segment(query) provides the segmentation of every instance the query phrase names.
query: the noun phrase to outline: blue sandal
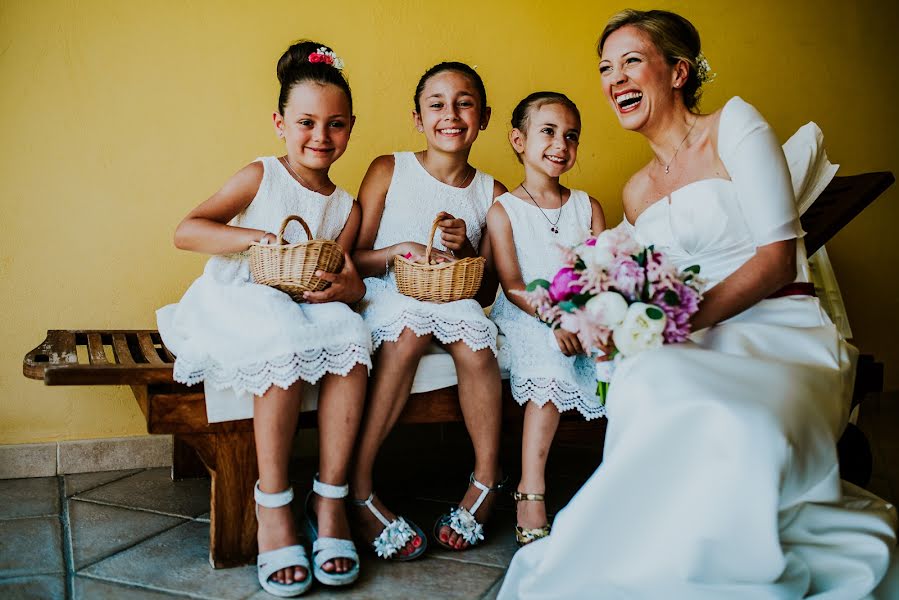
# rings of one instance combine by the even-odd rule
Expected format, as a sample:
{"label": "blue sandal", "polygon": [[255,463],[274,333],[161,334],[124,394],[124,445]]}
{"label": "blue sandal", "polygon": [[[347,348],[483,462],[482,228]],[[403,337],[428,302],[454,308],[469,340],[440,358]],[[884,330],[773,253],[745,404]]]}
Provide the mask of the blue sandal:
{"label": "blue sandal", "polygon": [[[312,494],[316,494],[324,498],[335,499],[345,498],[348,494],[348,485],[337,486],[321,482],[316,475],[313,481],[313,487],[306,500],[305,509],[307,534],[313,543],[313,571],[315,579],[326,585],[333,586],[342,586],[351,584],[359,578],[359,557],[354,544],[352,540],[327,537],[319,537],[317,518],[310,505]],[[344,558],[354,561],[353,567],[348,571],[342,573],[328,572],[323,569],[323,564],[338,558]]]}

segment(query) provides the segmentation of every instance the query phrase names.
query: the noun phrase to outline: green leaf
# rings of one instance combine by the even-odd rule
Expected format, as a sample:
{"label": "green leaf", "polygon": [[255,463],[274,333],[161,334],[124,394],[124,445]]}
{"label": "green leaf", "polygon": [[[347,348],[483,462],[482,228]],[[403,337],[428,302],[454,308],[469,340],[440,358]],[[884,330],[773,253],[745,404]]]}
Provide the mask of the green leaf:
{"label": "green leaf", "polygon": [[677,293],[671,290],[666,290],[663,297],[665,303],[671,306],[676,306],[680,305],[680,299]]}
{"label": "green leaf", "polygon": [[579,257],[578,257],[574,264],[573,268],[577,271],[582,271],[586,269],[586,265],[583,260]]}
{"label": "green leaf", "polygon": [[646,251],[645,249],[636,255],[631,256],[641,267],[645,267],[646,261]]}
{"label": "green leaf", "polygon": [[550,289],[550,282],[544,279],[537,279],[532,281],[526,286],[525,290],[528,292],[533,292],[539,287],[546,289]]}
{"label": "green leaf", "polygon": [[580,294],[576,294],[569,300],[578,307],[584,306],[593,296],[593,294],[587,293]]}
{"label": "green leaf", "polygon": [[562,311],[566,312],[571,313],[575,312],[579,307],[575,303],[570,300],[566,300],[559,303],[559,307]]}
{"label": "green leaf", "polygon": [[683,272],[686,272],[695,274],[699,274],[700,272],[700,265],[692,265],[683,269]]}
{"label": "green leaf", "polygon": [[648,317],[654,320],[660,320],[665,316],[663,311],[656,307],[651,306],[646,309],[646,313]]}

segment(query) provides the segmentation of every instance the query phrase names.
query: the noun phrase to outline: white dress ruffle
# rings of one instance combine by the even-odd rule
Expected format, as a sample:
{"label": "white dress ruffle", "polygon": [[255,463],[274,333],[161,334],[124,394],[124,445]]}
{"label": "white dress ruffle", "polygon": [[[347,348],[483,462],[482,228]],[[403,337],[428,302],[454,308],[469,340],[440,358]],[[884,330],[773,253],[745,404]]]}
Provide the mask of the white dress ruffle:
{"label": "white dress ruffle", "polygon": [[[764,300],[729,320],[693,335],[690,341],[644,352],[621,363],[610,386],[607,404],[609,421],[601,466],[555,519],[552,535],[520,549],[514,558],[498,597],[503,600],[615,598],[708,600],[812,598],[858,600],[869,596],[887,572],[896,543],[896,509],[880,499],[840,480],[835,444],[847,420],[856,350],[842,339],[814,297],[794,296]],[[704,180],[684,187],[644,211],[633,228],[638,241],[664,250],[681,268],[698,263],[712,284],[721,281],[753,255],[757,246],[801,235],[785,161],[772,131],[754,108],[735,97],[722,110],[718,151],[732,179]]]}
{"label": "white dress ruffle", "polygon": [[[300,379],[313,384],[326,374],[346,375],[357,363],[371,367],[369,332],[360,316],[345,304],[337,302],[318,304],[296,303],[288,295],[273,288],[253,283],[246,252],[210,257],[202,274],[189,288],[179,303],[160,308],[157,312],[158,327],[164,343],[175,355],[174,380],[189,385],[205,383],[208,418],[212,422],[252,417],[253,395],[263,395],[272,384],[285,389]],[[232,225],[277,232],[284,217],[293,214],[300,215],[308,224],[315,239],[335,239],[341,233],[354,201],[342,188],[327,196],[311,192],[296,182],[275,156],[261,159],[265,170],[259,191],[247,209],[231,221]],[[292,241],[299,241],[303,234],[285,236]]]}
{"label": "white dress ruffle", "polygon": [[[411,152],[395,153],[394,170],[373,249],[377,250],[394,244],[410,241],[426,244],[432,223],[439,212],[445,211],[465,221],[469,240],[474,248],[478,248],[486,221],[486,213],[493,199],[493,178],[477,170],[468,187],[456,188],[434,179]],[[404,329],[409,329],[419,336],[431,334],[443,344],[461,341],[474,351],[489,348],[496,355],[497,328],[474,299],[443,303],[423,302],[398,293],[391,264],[390,272],[384,276],[366,278],[367,293],[360,305],[361,313],[371,332],[373,349],[377,349],[384,341],[396,341]],[[437,232],[433,248],[445,250]]]}
{"label": "white dress ruffle", "polygon": [[[560,350],[552,329],[514,305],[501,290],[490,315],[505,339],[500,348],[498,357],[501,368],[509,370],[512,396],[521,406],[530,401],[541,407],[551,401],[560,412],[575,409],[587,420],[602,416],[606,413],[597,395],[594,362],[587,356],[566,357]],[[525,283],[541,278],[549,280],[564,265],[557,245],[570,247],[582,243],[589,234],[592,212],[589,196],[584,191],[572,190],[569,199],[562,209],[543,210],[544,216],[537,207],[507,193],[498,198],[510,220],[518,263]],[[548,220],[557,223],[559,234],[552,234]]]}

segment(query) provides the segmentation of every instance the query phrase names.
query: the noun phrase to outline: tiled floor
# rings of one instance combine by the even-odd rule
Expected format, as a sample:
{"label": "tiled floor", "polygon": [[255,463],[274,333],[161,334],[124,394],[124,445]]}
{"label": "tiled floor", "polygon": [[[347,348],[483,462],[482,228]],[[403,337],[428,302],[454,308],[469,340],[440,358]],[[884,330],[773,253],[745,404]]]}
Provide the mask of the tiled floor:
{"label": "tiled floor", "polygon": [[[214,571],[208,564],[209,494],[207,479],[172,482],[167,469],[102,472],[32,479],[0,480],[0,598],[159,599],[171,598],[260,599],[270,597],[259,589],[253,566]],[[485,545],[464,553],[450,553],[433,545],[426,558],[412,563],[386,563],[363,554],[362,575],[358,583],[345,591],[315,586],[309,598],[494,598],[515,548],[513,532],[514,507],[507,495],[500,495]],[[446,428],[429,430],[420,428],[400,433],[384,457],[378,479],[382,498],[428,531],[436,517],[452,505],[464,491],[471,458],[461,432]],[[885,394],[867,399],[859,422],[872,444],[874,471],[869,488],[895,503],[899,498],[899,414],[899,394]],[[549,509],[554,512],[564,505],[598,463],[599,453],[570,445],[554,449],[549,461]],[[313,468],[309,460],[296,460],[291,473],[300,499],[306,494]],[[515,437],[507,437],[506,464],[516,465]],[[414,462],[410,462],[408,448],[416,447]],[[421,482],[416,488],[407,487],[412,481]]]}

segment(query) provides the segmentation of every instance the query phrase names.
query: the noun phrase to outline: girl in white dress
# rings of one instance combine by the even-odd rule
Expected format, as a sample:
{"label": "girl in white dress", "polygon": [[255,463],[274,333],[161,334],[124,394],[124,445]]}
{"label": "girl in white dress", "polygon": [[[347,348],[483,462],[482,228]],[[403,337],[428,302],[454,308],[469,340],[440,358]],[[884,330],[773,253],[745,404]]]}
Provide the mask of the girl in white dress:
{"label": "girl in white dress", "polygon": [[625,11],[613,17],[599,40],[600,68],[604,92],[624,128],[644,134],[656,156],[628,182],[624,192],[625,214],[639,243],[657,245],[681,268],[698,263],[710,287],[692,323],[695,332],[689,341],[644,352],[621,363],[610,386],[607,404],[609,423],[602,465],[556,518],[552,536],[523,548],[514,558],[499,597],[503,599],[569,598],[786,599],[806,597],[855,600],[868,597],[885,573],[895,544],[895,510],[879,499],[840,481],[835,442],[847,420],[854,349],[844,342],[813,296],[807,295],[807,269],[789,173],[778,140],[759,113],[740,98],[733,98],[720,110],[703,116],[695,109],[699,89],[708,71],[695,29],[686,19],[665,11]]}
{"label": "girl in white dress", "polygon": [[[258,578],[265,591],[280,596],[295,596],[307,590],[313,577],[328,585],[345,585],[358,578],[359,568],[344,509],[347,469],[362,412],[370,357],[370,336],[361,318],[346,305],[361,299],[365,289],[347,253],[343,271],[321,276],[332,282],[327,290],[307,294],[305,303],[295,303],[286,293],[252,282],[246,250],[253,242],[272,241],[284,217],[297,213],[306,221],[315,239],[335,239],[347,252],[352,250],[362,213],[350,195],[330,181],[329,168],[346,150],[354,120],[349,86],[341,71],[342,64],[330,48],[312,41],[291,45],[276,66],[281,88],[277,112],[273,115],[275,131],[286,143],[286,156],[259,158],[231,177],[220,190],[188,214],[175,231],[176,247],[215,255],[178,304],[157,311],[159,329],[166,346],[176,354],[174,378],[188,385],[204,381],[210,422],[253,417],[259,473],[255,491],[258,520]],[[308,527],[313,541],[313,568],[298,541],[290,509],[293,492],[288,481],[288,461],[301,403],[301,381],[319,382],[320,469],[307,502]]]}
{"label": "girl in white dress", "polygon": [[499,362],[510,370],[513,399],[525,406],[522,442],[522,478],[513,496],[518,504],[516,539],[520,546],[550,534],[544,502],[546,459],[560,419],[560,411],[575,409],[587,420],[602,416],[605,412],[597,397],[593,362],[585,352],[575,334],[563,329],[551,329],[537,319],[529,305],[513,292],[523,290],[527,282],[537,279],[551,280],[564,263],[558,245],[571,247],[581,243],[590,233],[597,234],[605,228],[603,212],[598,202],[583,191],[567,189],[560,184],[559,177],[576,163],[581,125],[580,114],[575,104],[563,94],[552,92],[535,92],[520,102],[512,113],[511,144],[525,170],[524,180],[517,188],[499,197],[490,210],[487,218],[492,254],[502,288],[490,316],[506,338],[500,350]]}
{"label": "girl in white dress", "polygon": [[422,302],[398,293],[392,269],[393,258],[404,255],[423,256],[430,228],[436,216],[442,214],[439,237],[435,236],[436,257],[444,261],[477,255],[483,236],[487,212],[494,198],[506,188],[468,163],[469,152],[480,131],[486,128],[490,117],[483,80],[470,66],[450,61],[433,66],[422,76],[415,92],[413,117],[416,128],[426,136],[427,148],[419,152],[402,152],[374,159],[361,185],[359,195],[363,216],[355,257],[367,288],[361,312],[371,331],[376,363],[352,479],[361,534],[372,541],[379,556],[401,560],[415,559],[423,553],[427,542],[421,529],[392,514],[373,493],[372,471],[379,448],[396,422],[408,398],[419,361],[433,340],[450,352],[457,370],[460,404],[475,451],[475,464],[469,487],[458,508],[439,519],[434,532],[437,542],[453,550],[462,550],[483,539],[481,524],[489,513],[499,481],[498,451],[500,430],[501,386],[496,357],[496,328],[475,299],[443,303]]}

